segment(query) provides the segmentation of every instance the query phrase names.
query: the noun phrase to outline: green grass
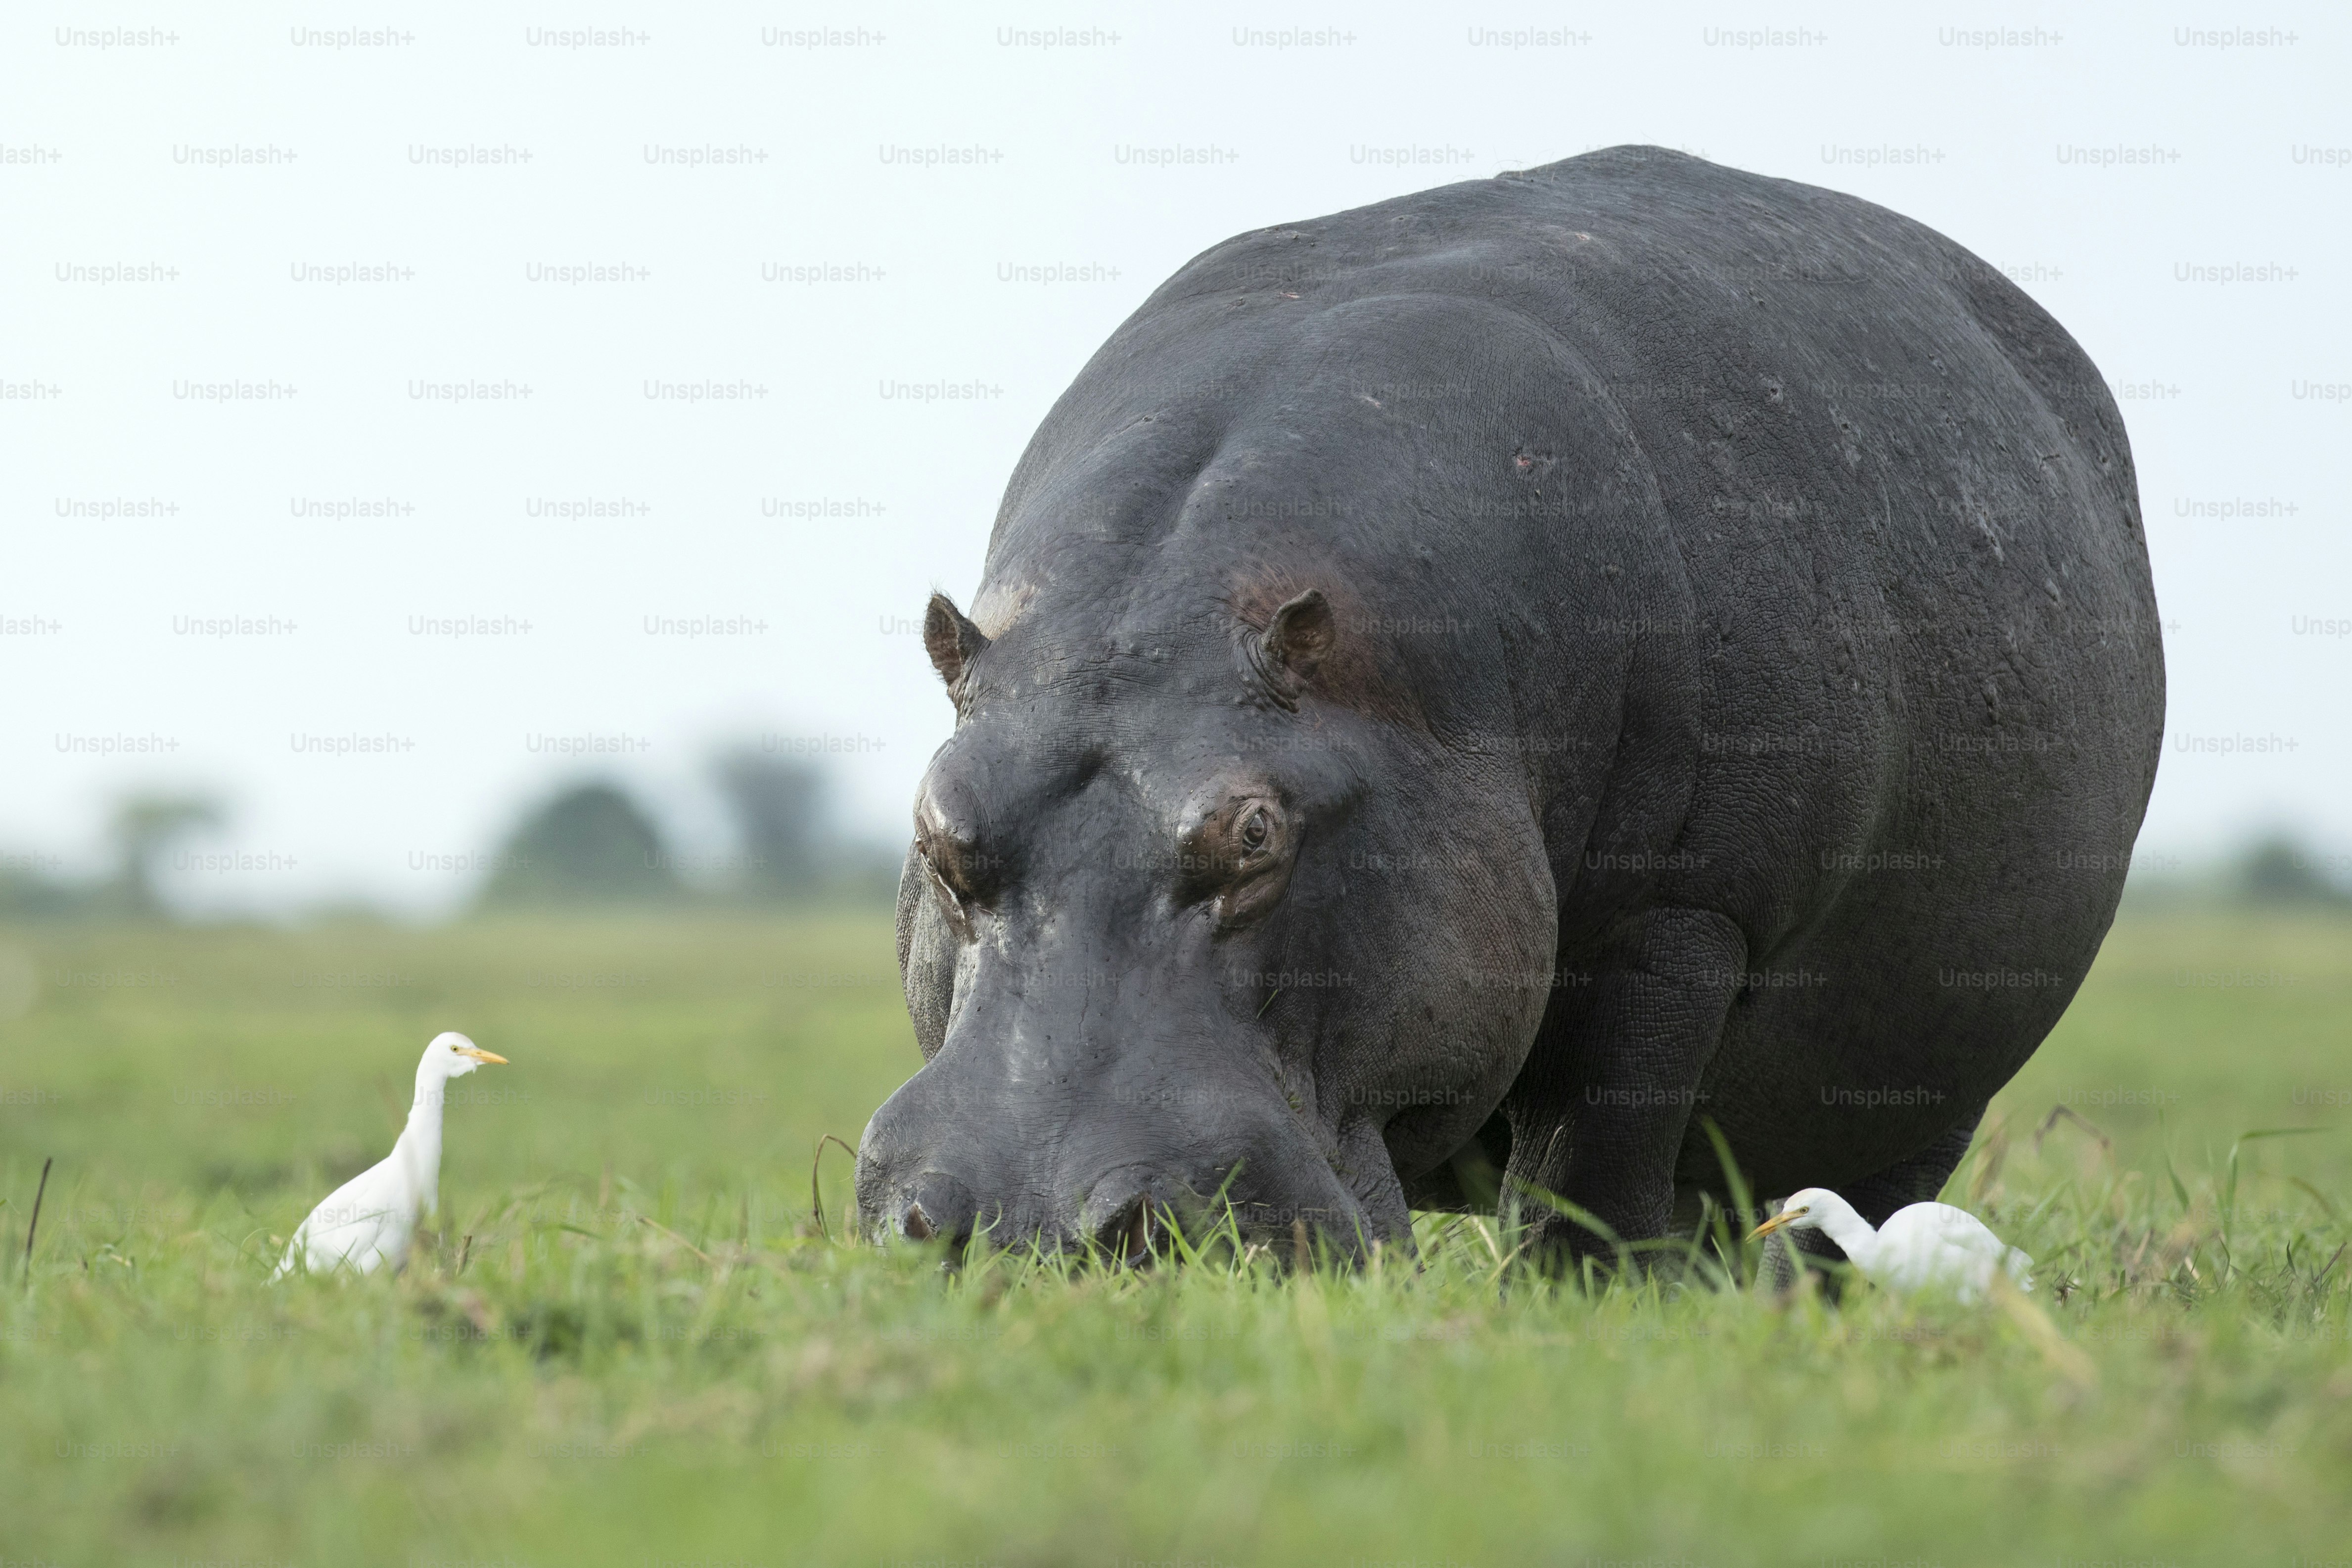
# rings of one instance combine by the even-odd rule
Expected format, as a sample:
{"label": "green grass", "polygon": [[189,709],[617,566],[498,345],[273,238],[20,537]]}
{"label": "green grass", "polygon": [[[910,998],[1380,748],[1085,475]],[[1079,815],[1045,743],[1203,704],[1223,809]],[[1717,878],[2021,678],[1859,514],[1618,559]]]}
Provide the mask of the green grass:
{"label": "green grass", "polygon": [[[2167,917],[2123,925],[2069,1018],[2000,1102],[1954,1191],[2042,1261],[2034,1299],[1975,1310],[1850,1290],[1843,1305],[1661,1282],[1585,1292],[1503,1272],[1511,1239],[1490,1224],[1424,1218],[1423,1265],[1287,1278],[1261,1257],[1118,1273],[998,1260],[953,1277],[914,1252],[885,1255],[819,1237],[809,1219],[809,1159],[820,1133],[848,1138],[915,1062],[881,918],[488,925],[427,931],[26,929],[1,933],[0,1079],[0,1552],[5,1563],[942,1563],[1489,1564],[1594,1561],[2309,1563],[2352,1558],[2352,925]],[[290,1226],[334,1184],[389,1147],[425,1038],[456,1026],[514,1062],[466,1079],[449,1111],[442,1228],[399,1279],[262,1283]],[[43,1156],[57,1159],[28,1280],[16,1257]],[[849,1162],[835,1151],[824,1169],[837,1233]],[[2326,1131],[2238,1142],[2240,1133],[2288,1126]]]}

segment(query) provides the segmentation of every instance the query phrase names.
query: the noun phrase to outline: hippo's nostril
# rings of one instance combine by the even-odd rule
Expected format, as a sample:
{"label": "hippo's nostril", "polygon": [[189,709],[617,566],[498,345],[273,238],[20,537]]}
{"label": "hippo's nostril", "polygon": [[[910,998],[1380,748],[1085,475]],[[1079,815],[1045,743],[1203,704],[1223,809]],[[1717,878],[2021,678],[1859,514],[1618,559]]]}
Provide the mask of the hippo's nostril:
{"label": "hippo's nostril", "polygon": [[1166,1240],[1166,1230],[1147,1195],[1138,1194],[1090,1229],[1090,1239],[1097,1250],[1119,1264],[1133,1266],[1150,1260]]}
{"label": "hippo's nostril", "polygon": [[1139,1167],[1115,1172],[1097,1184],[1078,1215],[1077,1234],[1098,1252],[1126,1265],[1145,1261],[1168,1245],[1171,1220],[1165,1207],[1154,1199],[1152,1173]]}
{"label": "hippo's nostril", "polygon": [[968,1189],[958,1180],[939,1171],[925,1171],[901,1191],[888,1226],[898,1236],[916,1242],[944,1240],[960,1250],[973,1234],[976,1206]]}

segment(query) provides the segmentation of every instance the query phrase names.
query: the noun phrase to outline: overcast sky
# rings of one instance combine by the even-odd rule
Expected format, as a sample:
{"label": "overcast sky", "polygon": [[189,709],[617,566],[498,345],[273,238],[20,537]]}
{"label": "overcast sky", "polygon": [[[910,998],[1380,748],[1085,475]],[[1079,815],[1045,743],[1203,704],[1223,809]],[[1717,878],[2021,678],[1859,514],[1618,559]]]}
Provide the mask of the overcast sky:
{"label": "overcast sky", "polygon": [[900,835],[915,779],[951,719],[912,629],[933,585],[969,600],[999,494],[1027,436],[1093,349],[1171,270],[1230,234],[1623,142],[1652,142],[1868,197],[1931,225],[2010,272],[2074,332],[2117,390],[2135,447],[2167,635],[2171,730],[2142,849],[2191,857],[2272,821],[2352,847],[2347,739],[2352,621],[2346,471],[2352,387],[2345,286],[2352,239],[2352,56],[2341,8],[2265,6],[2249,33],[2221,7],[1476,6],[1115,10],[974,6],[159,6],[15,5],[0,36],[0,849],[58,876],[97,869],[108,803],[133,788],[205,788],[234,804],[233,828],[201,848],[260,856],[263,869],[175,877],[189,904],[279,911],[350,896],[423,913],[451,907],[469,880],[419,858],[485,852],[532,797],[591,771],[632,781],[689,847],[717,844],[702,763],[725,741],[832,752],[845,812],[876,838]]}

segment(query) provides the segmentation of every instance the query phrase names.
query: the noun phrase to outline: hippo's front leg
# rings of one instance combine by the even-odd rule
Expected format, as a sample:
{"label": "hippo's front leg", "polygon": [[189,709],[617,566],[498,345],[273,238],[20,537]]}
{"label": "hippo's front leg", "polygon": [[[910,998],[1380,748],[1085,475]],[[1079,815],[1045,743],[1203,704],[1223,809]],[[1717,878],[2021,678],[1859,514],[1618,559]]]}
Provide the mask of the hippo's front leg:
{"label": "hippo's front leg", "polygon": [[[1687,910],[1658,910],[1633,921],[1559,1040],[1538,1043],[1549,1059],[1530,1062],[1505,1104],[1513,1131],[1507,1191],[1532,1187],[1564,1197],[1596,1216],[1627,1242],[1663,1236],[1673,1207],[1675,1167],[1703,1076],[1718,1042],[1727,1010],[1742,985],[1747,945],[1739,930],[1722,914]],[[1583,1256],[1613,1257],[1607,1244],[1588,1229],[1531,1197],[1522,1205],[1531,1228],[1529,1253],[1571,1262]]]}

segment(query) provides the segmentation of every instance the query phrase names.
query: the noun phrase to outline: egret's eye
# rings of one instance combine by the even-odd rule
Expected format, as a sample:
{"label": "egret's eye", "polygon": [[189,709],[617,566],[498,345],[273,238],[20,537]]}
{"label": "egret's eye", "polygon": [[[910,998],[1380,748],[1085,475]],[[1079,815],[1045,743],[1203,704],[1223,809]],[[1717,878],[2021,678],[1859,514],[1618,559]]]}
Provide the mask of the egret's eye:
{"label": "egret's eye", "polygon": [[1251,812],[1242,824],[1239,835],[1239,841],[1245,851],[1254,853],[1263,848],[1268,840],[1270,830],[1269,819],[1262,807]]}

